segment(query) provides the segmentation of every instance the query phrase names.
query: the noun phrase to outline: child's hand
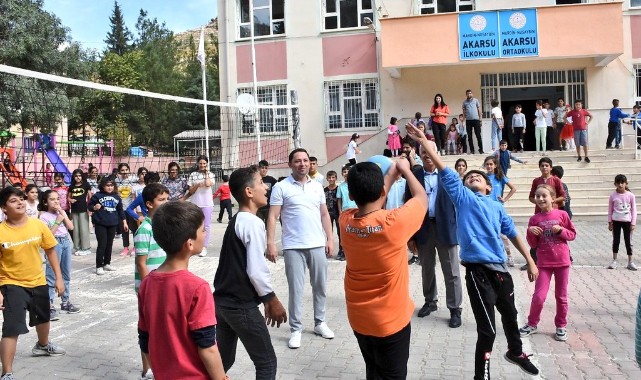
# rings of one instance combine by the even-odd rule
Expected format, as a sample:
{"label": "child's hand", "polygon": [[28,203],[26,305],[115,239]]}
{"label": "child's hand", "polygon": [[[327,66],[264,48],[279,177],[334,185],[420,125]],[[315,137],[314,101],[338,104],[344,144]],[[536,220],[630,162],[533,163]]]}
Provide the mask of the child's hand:
{"label": "child's hand", "polygon": [[408,159],[403,159],[403,158],[396,161],[395,168],[397,173],[389,173],[395,175],[395,179],[398,178],[398,174],[407,173],[411,170],[410,165],[410,163]]}
{"label": "child's hand", "polygon": [[532,261],[528,266],[527,270],[528,274],[528,278],[530,282],[534,282],[538,277],[539,273],[538,269],[534,262]]}
{"label": "child's hand", "polygon": [[123,232],[127,233],[128,231],[129,233],[129,228],[127,223],[124,219],[123,221]]}
{"label": "child's hand", "polygon": [[96,211],[100,209],[102,207],[101,204],[98,204],[94,205],[94,210],[96,210]]}
{"label": "child's hand", "polygon": [[528,228],[528,231],[536,236],[540,236],[543,232],[543,231],[540,227],[536,226],[532,226]]}
{"label": "child's hand", "polygon": [[63,282],[61,278],[56,278],[54,286],[55,290],[59,297],[62,297],[63,293],[64,293],[65,287]]}
{"label": "child's hand", "polygon": [[282,304],[276,296],[264,304],[265,320],[267,325],[271,325],[271,327],[280,327],[281,324],[287,322],[287,314]]}
{"label": "child's hand", "polygon": [[608,224],[608,229],[609,231],[613,231],[613,224],[614,223],[610,222]]}
{"label": "child's hand", "polygon": [[630,232],[633,232],[635,228],[635,225],[631,225],[630,228]]}
{"label": "child's hand", "polygon": [[406,125],[407,134],[411,139],[415,141],[419,141],[419,142],[426,138],[425,133],[419,129],[415,127],[412,123],[408,122]]}
{"label": "child's hand", "polygon": [[554,234],[557,234],[561,232],[563,228],[562,226],[558,225],[553,225],[551,229]]}

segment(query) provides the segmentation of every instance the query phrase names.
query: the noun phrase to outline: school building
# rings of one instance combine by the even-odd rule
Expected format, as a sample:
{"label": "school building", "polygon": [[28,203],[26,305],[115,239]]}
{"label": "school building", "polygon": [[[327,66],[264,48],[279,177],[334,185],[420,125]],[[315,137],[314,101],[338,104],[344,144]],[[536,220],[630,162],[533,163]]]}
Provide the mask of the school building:
{"label": "school building", "polygon": [[[353,132],[357,132],[366,146],[368,138],[383,150],[390,116],[407,121],[418,111],[428,115],[435,94],[441,92],[454,117],[460,113],[467,88],[482,102],[485,152],[489,150],[490,101],[497,98],[506,117],[512,115],[515,104],[521,104],[529,124],[533,123],[536,99],[548,100],[554,106],[559,97],[570,103],[580,98],[596,118],[589,126],[591,148],[603,149],[607,133],[608,112],[613,98],[620,98],[620,105],[627,113],[635,103],[641,104],[641,0],[610,1],[606,0],[390,0],[218,0],[221,101],[234,102],[239,94],[252,91],[253,79],[251,63],[250,8],[253,4],[254,42],[258,99],[259,103],[288,104],[296,97],[299,107],[302,145],[318,158],[320,165],[344,160],[345,146]],[[526,147],[534,147],[533,128],[527,128]],[[283,141],[291,140],[291,135],[283,134]]]}

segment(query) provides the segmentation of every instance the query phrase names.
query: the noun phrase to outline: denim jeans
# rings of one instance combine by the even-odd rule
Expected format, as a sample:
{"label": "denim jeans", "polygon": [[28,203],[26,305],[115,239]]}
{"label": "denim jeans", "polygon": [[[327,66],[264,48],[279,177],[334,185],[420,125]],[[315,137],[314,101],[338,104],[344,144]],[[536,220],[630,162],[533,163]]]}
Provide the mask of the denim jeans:
{"label": "denim jeans", "polygon": [[[63,303],[69,302],[70,290],[71,260],[73,245],[71,238],[68,235],[64,237],[55,237],[58,243],[55,247],[56,255],[57,253],[60,268],[65,289],[61,297]],[[48,260],[46,262],[46,279],[48,287],[50,303],[52,306],[55,296],[55,274]]]}
{"label": "denim jeans", "polygon": [[[500,142],[503,138],[503,128],[502,130],[503,118],[499,118],[495,120],[493,118],[492,123],[491,146],[492,150],[496,150],[500,145]],[[498,126],[500,122],[501,126]]]}
{"label": "denim jeans", "polygon": [[248,309],[230,308],[216,304],[217,334],[217,342],[225,373],[229,370],[235,362],[238,338],[240,339],[256,368],[256,379],[275,379],[277,370],[277,360],[265,320],[258,307]]}

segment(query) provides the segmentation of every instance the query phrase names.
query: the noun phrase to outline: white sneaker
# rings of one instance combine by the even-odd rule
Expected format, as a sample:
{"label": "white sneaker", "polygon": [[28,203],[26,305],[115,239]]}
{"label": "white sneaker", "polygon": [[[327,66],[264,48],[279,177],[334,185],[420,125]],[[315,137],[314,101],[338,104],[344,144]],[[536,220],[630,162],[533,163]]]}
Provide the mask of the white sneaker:
{"label": "white sneaker", "polygon": [[155,379],[154,375],[152,371],[152,369],[148,369],[144,374],[143,373],[140,379],[143,380],[151,380]]}
{"label": "white sneaker", "polygon": [[207,256],[207,252],[208,253],[206,248],[202,248],[204,249],[201,251],[202,252],[198,254],[199,257],[203,257]]}
{"label": "white sneaker", "polygon": [[90,254],[91,253],[90,249],[86,249],[88,250],[80,250],[76,252],[76,255],[81,256],[85,256]]}
{"label": "white sneaker", "polygon": [[627,269],[633,271],[637,271],[637,267],[633,262],[629,262],[627,266]]}
{"label": "white sneaker", "polygon": [[116,268],[112,267],[110,264],[106,264],[103,268],[104,268],[104,271],[116,271]]}
{"label": "white sneaker", "polygon": [[510,267],[514,267],[515,265],[515,263],[513,257],[510,255],[508,255],[507,258],[507,266]]}
{"label": "white sneaker", "polygon": [[104,275],[104,269],[101,267],[97,268],[96,269],[96,275]]}
{"label": "white sneaker", "polygon": [[558,341],[567,341],[568,337],[567,338],[567,333],[566,328],[557,328],[556,331],[555,335],[555,339]]}
{"label": "white sneaker", "polygon": [[321,322],[320,324],[315,326],[314,329],[314,333],[326,339],[333,339],[335,336],[333,332],[327,325],[325,322]]}
{"label": "white sneaker", "polygon": [[617,267],[617,261],[615,260],[614,259],[608,267],[608,269],[616,269]]}
{"label": "white sneaker", "polygon": [[291,349],[296,349],[300,347],[301,343],[302,332],[300,331],[293,331],[288,342],[288,347]]}

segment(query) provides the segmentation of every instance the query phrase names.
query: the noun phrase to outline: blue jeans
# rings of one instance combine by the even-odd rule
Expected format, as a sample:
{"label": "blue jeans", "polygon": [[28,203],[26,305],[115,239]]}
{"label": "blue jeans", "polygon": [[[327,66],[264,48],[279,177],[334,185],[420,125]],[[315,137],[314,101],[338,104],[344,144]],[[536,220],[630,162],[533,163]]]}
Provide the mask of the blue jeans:
{"label": "blue jeans", "polygon": [[498,123],[503,123],[503,118],[499,118],[495,120],[493,118],[492,123],[491,145],[492,150],[496,150],[500,145],[500,141],[502,140],[502,128],[500,128]]}
{"label": "blue jeans", "polygon": [[248,309],[230,308],[216,304],[217,334],[217,342],[225,373],[229,370],[235,362],[238,338],[240,339],[256,368],[256,379],[275,379],[277,370],[277,360],[265,320],[258,307]]}
{"label": "blue jeans", "polygon": [[[70,292],[71,259],[73,246],[73,242],[69,236],[55,238],[59,242],[55,247],[56,255],[57,253],[60,268],[65,289],[61,297],[63,303],[69,302]],[[46,279],[48,287],[50,304],[52,305],[55,297],[55,274],[48,260],[46,262]]]}

